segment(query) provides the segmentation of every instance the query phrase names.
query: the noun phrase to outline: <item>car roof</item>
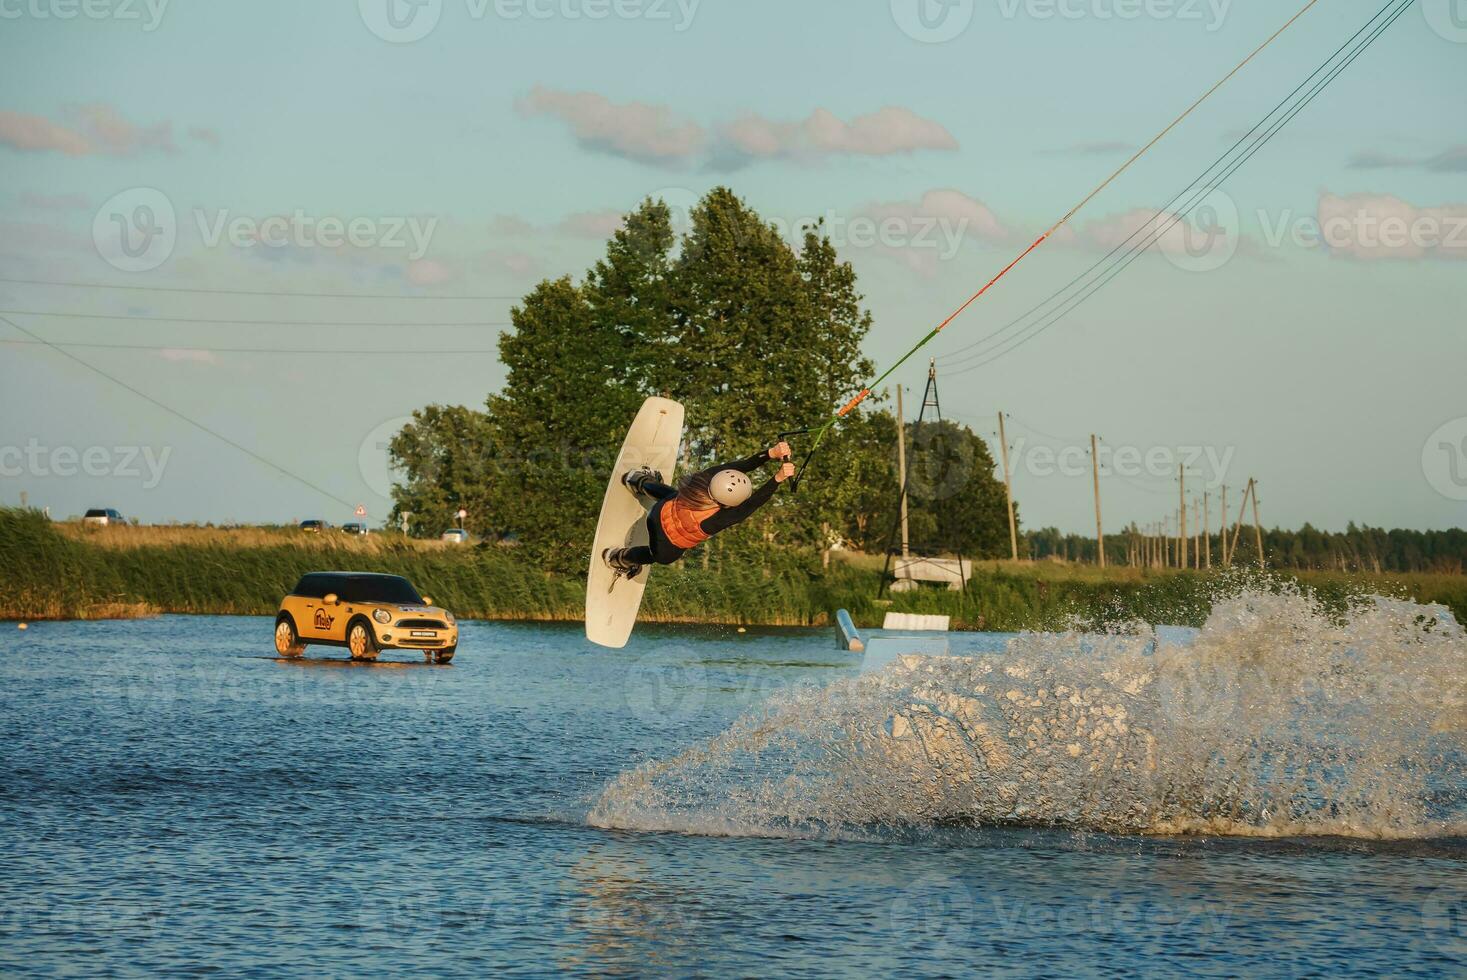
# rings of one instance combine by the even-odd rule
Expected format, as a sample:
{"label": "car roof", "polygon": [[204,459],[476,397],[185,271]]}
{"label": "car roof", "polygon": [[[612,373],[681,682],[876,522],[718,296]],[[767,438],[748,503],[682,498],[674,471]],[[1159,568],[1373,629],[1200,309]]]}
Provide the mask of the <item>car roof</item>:
{"label": "car roof", "polygon": [[378,578],[403,579],[403,576],[386,573],[377,573],[353,571],[318,571],[305,574],[320,575],[330,575],[349,576],[357,578]]}

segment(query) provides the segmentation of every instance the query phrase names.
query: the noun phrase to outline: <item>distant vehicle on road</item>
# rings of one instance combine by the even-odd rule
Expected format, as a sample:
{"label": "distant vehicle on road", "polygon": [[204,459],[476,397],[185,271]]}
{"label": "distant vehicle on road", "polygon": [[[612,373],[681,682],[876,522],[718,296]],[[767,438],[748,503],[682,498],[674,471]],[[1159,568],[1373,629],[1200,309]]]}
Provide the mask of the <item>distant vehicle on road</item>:
{"label": "distant vehicle on road", "polygon": [[441,536],[441,540],[447,542],[459,544],[466,544],[471,542],[471,536],[465,529],[457,528],[446,530]]}
{"label": "distant vehicle on road", "polygon": [[362,523],[353,522],[342,525],[340,529],[342,533],[348,534],[365,536],[369,533],[367,525]]}
{"label": "distant vehicle on road", "polygon": [[118,510],[110,508],[94,508],[87,511],[82,520],[84,525],[102,526],[117,525],[125,525],[126,521]]}
{"label": "distant vehicle on road", "polygon": [[331,527],[327,521],[321,520],[312,519],[301,521],[299,525],[300,530],[313,533],[318,533]]}
{"label": "distant vehicle on road", "polygon": [[354,572],[317,572],[305,574],[289,595],[282,599],[275,623],[275,648],[282,658],[300,658],[309,644],[346,647],[353,660],[374,661],[382,649],[421,649],[427,661],[447,664],[456,652],[458,629],[453,613],[434,606],[431,599],[420,594],[407,579],[394,575]]}

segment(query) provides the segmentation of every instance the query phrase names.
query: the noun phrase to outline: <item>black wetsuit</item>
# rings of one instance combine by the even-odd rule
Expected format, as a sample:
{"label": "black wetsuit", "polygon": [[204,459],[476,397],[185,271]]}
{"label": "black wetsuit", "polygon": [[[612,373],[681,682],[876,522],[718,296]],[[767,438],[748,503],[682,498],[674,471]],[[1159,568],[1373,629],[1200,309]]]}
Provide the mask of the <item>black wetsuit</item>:
{"label": "black wetsuit", "polygon": [[[624,555],[626,560],[638,565],[657,564],[672,564],[681,559],[687,550],[673,544],[666,536],[661,523],[661,512],[667,501],[678,495],[675,489],[660,483],[649,481],[642,484],[643,492],[658,501],[648,515],[647,522],[649,545],[627,549]],[[778,487],[777,481],[771,479],[753,492],[748,500],[735,507],[724,507],[701,522],[700,527],[705,533],[712,535],[744,521],[772,498]],[[743,460],[711,467],[702,472],[710,477],[723,470],[736,470],[748,474],[771,460],[766,451]]]}

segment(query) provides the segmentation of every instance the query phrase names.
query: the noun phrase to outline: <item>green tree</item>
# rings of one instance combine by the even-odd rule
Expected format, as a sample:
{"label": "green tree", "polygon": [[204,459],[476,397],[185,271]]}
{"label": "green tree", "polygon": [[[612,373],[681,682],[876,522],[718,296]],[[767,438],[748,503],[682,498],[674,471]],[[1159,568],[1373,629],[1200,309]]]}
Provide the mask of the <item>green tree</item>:
{"label": "green tree", "polygon": [[413,421],[395,435],[389,447],[390,462],[403,479],[392,488],[394,507],[389,522],[395,525],[407,513],[409,532],[416,536],[436,536],[446,529],[460,525],[455,513],[462,508],[470,513],[463,525],[477,535],[487,535],[497,528],[492,493],[502,461],[498,454],[489,415],[461,406],[430,405],[413,413]]}
{"label": "green tree", "polygon": [[[685,468],[767,447],[781,430],[824,421],[872,370],[859,351],[871,324],[851,270],[818,227],[807,229],[798,253],[729,190],[718,187],[693,210],[690,231],[676,242],[665,203],[645,200],[608,242],[606,254],[578,285],[568,277],[542,282],[512,312],[513,329],[501,335],[500,352],[508,374],[502,391],[488,399],[483,436],[494,447],[480,492],[502,527],[517,531],[534,559],[564,571],[584,563],[603,488],[627,425],[645,396],[664,393],[688,406]],[[738,537],[746,543],[812,544],[848,530],[847,508],[854,496],[843,479],[876,480],[885,464],[856,415],[827,439],[806,491]],[[468,467],[441,459],[464,446],[436,429],[404,434],[402,504],[436,509],[467,491],[442,475]],[[439,460],[433,468],[416,464],[419,456]],[[870,523],[869,513],[856,519],[860,527]]]}
{"label": "green tree", "polygon": [[965,557],[996,558],[1007,556],[1009,548],[1008,521],[1003,483],[995,477],[995,464],[985,441],[969,428],[948,420],[908,424],[909,509],[925,518],[913,540],[916,547],[927,553],[962,553]]}

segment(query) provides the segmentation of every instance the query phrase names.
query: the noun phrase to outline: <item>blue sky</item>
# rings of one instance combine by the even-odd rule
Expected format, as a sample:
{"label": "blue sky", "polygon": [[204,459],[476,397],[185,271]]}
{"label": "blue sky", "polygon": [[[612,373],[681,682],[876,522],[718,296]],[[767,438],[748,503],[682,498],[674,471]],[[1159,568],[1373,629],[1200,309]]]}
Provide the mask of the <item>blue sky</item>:
{"label": "blue sky", "polygon": [[[381,435],[425,402],[479,403],[503,378],[492,348],[514,298],[543,277],[583,271],[618,215],[651,193],[680,205],[722,182],[778,223],[830,218],[876,318],[868,352],[888,364],[1288,18],[1296,5],[1187,0],[1007,0],[926,8],[943,42],[914,39],[915,0],[792,3],[719,0],[428,1],[417,41],[391,42],[385,0],[333,3],[165,4],[0,0],[0,279],[0,310],[27,331],[54,341],[139,347],[65,347],[135,392],[38,343],[0,345],[0,499],[49,506],[57,517],[111,505],[149,521],[348,519],[352,503],[385,514]],[[943,410],[988,435],[999,408],[1013,415],[1017,491],[1029,526],[1092,527],[1088,461],[1075,456],[1094,431],[1123,459],[1152,458],[1104,477],[1108,525],[1156,521],[1176,505],[1171,464],[1186,463],[1195,487],[1260,479],[1265,522],[1440,527],[1464,524],[1467,425],[1461,371],[1467,360],[1467,239],[1467,13],[1422,0],[1211,201],[1226,235],[1168,239],[1070,317],[988,365],[943,361]],[[1087,267],[1204,167],[1380,8],[1373,0],[1325,0],[942,336],[931,352],[944,357],[1009,321]],[[137,257],[119,252],[114,214],[137,222],[168,209],[174,234]],[[1393,216],[1412,232],[1407,242],[1379,245],[1368,233]],[[1323,217],[1342,231],[1324,248],[1294,241]],[[123,284],[127,290],[42,286],[37,281]],[[317,354],[238,353],[240,347],[311,349]],[[360,233],[344,244],[331,239],[332,222]],[[925,361],[899,376],[920,390]],[[429,356],[368,351],[489,351]],[[33,339],[0,323],[0,341]]]}

